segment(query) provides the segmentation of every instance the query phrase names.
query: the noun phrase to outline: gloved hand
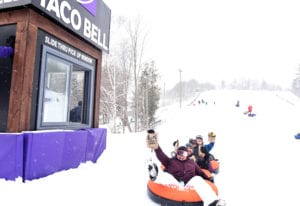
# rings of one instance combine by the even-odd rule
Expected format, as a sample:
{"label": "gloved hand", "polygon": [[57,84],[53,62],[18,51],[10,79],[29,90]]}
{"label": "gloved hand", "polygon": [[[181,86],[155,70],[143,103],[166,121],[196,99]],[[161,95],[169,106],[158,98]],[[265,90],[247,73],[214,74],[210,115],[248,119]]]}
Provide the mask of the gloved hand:
{"label": "gloved hand", "polygon": [[212,176],[208,177],[203,177],[204,179],[209,181],[213,183],[214,183],[214,177]]}
{"label": "gloved hand", "polygon": [[214,183],[214,177],[213,176],[208,179],[210,182]]}
{"label": "gloved hand", "polygon": [[195,162],[196,162],[196,158],[195,155],[191,155],[193,156],[188,157]]}
{"label": "gloved hand", "polygon": [[215,142],[216,134],[212,132],[209,132],[208,135],[208,141],[211,142]]}
{"label": "gloved hand", "polygon": [[152,130],[148,130],[147,133],[146,143],[148,148],[153,149],[157,149],[158,147],[158,140],[157,136],[158,136],[156,132],[155,134],[155,131],[151,129]]}
{"label": "gloved hand", "polygon": [[179,140],[177,140],[173,142],[173,147],[174,145],[175,149],[179,147]]}

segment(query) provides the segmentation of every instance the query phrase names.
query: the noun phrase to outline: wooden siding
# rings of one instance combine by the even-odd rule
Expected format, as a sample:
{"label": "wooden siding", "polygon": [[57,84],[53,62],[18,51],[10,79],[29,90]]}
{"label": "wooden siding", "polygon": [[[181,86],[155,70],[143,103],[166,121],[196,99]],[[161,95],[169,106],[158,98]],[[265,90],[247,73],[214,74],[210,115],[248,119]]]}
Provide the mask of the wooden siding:
{"label": "wooden siding", "polygon": [[102,56],[102,52],[79,37],[76,36],[71,32],[58,25],[54,22],[39,14],[34,10],[30,8],[24,8],[16,10],[7,11],[0,13],[0,25],[17,24],[14,59],[12,71],[12,79],[10,95],[7,132],[17,132],[30,130],[31,98],[32,98],[35,58],[38,28],[47,32],[65,42],[83,51],[96,59],[94,104],[93,113],[93,127],[97,128],[99,124],[100,89]]}

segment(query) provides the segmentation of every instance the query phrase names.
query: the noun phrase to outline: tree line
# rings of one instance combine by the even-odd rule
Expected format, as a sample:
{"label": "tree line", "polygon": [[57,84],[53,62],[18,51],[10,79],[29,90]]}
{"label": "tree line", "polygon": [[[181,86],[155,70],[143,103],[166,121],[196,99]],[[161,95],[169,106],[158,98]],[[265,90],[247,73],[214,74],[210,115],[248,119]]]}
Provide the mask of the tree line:
{"label": "tree line", "polygon": [[102,62],[101,86],[100,109],[100,123],[110,125],[111,132],[125,132],[126,128],[130,132],[137,132],[147,129],[155,120],[155,113],[158,107],[160,96],[160,90],[158,86],[159,73],[154,60],[145,60],[144,55],[147,43],[147,28],[143,23],[141,17],[136,17],[132,19],[127,19],[123,17],[112,17],[110,41],[110,50],[109,54],[104,54]]}
{"label": "tree line", "polygon": [[[161,95],[160,87],[158,86],[159,78],[159,71],[154,60],[145,58],[145,53],[147,49],[148,37],[147,27],[143,23],[141,17],[135,17],[131,19],[123,17],[112,17],[110,40],[110,50],[109,54],[103,54],[102,64],[101,85],[100,110],[100,124],[109,124],[112,132],[125,132],[126,128],[130,132],[136,132],[151,128],[156,121],[155,114],[159,106],[160,98],[163,97],[166,103],[168,98],[172,103],[182,95],[180,98],[186,98],[194,95],[194,92],[200,92],[217,88],[226,89],[274,90],[279,90],[283,89],[279,85],[270,84],[265,81],[259,81],[250,79],[236,80],[229,82],[222,81],[219,86],[209,83],[198,83],[196,80],[184,81],[174,86],[174,88]],[[294,94],[300,97],[300,66],[298,72],[292,83],[291,89]]]}

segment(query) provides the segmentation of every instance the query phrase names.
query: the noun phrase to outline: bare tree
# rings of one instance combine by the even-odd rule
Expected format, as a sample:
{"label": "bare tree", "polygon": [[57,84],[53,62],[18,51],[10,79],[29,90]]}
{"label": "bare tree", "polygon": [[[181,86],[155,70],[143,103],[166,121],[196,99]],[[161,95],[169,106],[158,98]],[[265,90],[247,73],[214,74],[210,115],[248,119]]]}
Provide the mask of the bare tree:
{"label": "bare tree", "polygon": [[134,129],[136,133],[139,129],[139,109],[140,111],[139,98],[138,100],[139,94],[138,83],[142,67],[143,58],[145,43],[147,35],[147,32],[146,32],[144,27],[143,26],[141,17],[137,17],[133,20],[128,22],[127,31],[129,35],[130,49],[130,61],[132,62],[133,78],[134,85],[133,86],[133,93],[134,99],[133,103],[134,117]]}
{"label": "bare tree", "polygon": [[115,95],[116,97],[116,93],[115,86],[116,88],[115,81],[115,66],[110,63],[109,60],[108,56],[105,56],[103,63],[104,67],[103,65],[102,74],[101,91],[102,89],[100,100],[100,105],[101,103],[100,110],[100,114],[102,115],[103,123],[109,123],[112,118],[114,122],[113,130],[111,131],[116,132],[115,118],[116,116],[116,101]]}
{"label": "bare tree", "polygon": [[123,95],[119,97],[119,104],[121,105],[121,109],[120,111],[121,113],[123,129],[123,133],[125,132],[125,128],[129,128],[128,129],[130,133],[132,131],[129,119],[128,108],[128,98],[130,85],[131,75],[131,63],[129,60],[129,53],[128,48],[127,41],[123,41],[120,48],[119,60],[121,68],[120,70],[120,74],[122,77],[122,82],[121,87],[123,91],[122,93]]}
{"label": "bare tree", "polygon": [[[109,119],[112,119],[114,124],[113,131],[116,131],[115,121],[117,117],[121,119],[124,133],[126,127],[131,132],[132,130],[131,119],[131,111],[133,112],[134,122],[134,130],[135,132],[139,130],[139,113],[140,107],[138,99],[139,94],[138,85],[143,62],[144,47],[147,35],[142,25],[141,17],[137,17],[132,20],[126,19],[122,17],[113,18],[111,31],[110,46],[110,53],[103,62],[102,83],[102,90],[101,103],[103,104],[101,114]],[[133,101],[129,101],[131,97],[131,92],[132,92]]]}
{"label": "bare tree", "polygon": [[[128,119],[128,107],[127,102],[129,90],[130,80],[130,70],[131,68],[129,58],[129,47],[127,43],[128,39],[119,38],[119,35],[122,36],[125,34],[124,25],[126,21],[123,17],[113,18],[113,22],[111,32],[111,37],[110,54],[104,55],[102,74],[102,81],[101,85],[102,93],[101,100],[102,108],[100,112],[103,119],[113,120],[113,127],[112,131],[117,132],[117,128],[116,122],[117,118],[121,119],[123,133],[126,126],[131,132],[131,128]],[[108,123],[107,121],[104,123]]]}

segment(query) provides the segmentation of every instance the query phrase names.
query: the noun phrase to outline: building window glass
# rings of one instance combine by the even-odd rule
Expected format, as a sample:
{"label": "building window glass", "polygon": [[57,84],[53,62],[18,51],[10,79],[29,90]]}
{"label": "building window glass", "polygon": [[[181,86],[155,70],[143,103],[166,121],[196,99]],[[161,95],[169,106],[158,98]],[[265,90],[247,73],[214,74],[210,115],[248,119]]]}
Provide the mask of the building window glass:
{"label": "building window glass", "polygon": [[91,127],[92,121],[92,107],[93,99],[92,97],[94,77],[94,68],[91,66],[49,47],[45,46],[43,48],[43,55],[42,59],[39,102],[38,129],[59,128],[76,128]]}
{"label": "building window glass", "polygon": [[12,71],[13,61],[13,57],[15,40],[16,30],[16,26],[17,25],[14,24],[10,25],[4,25],[0,26],[1,35],[0,36],[0,132],[6,132],[7,130],[8,115],[11,85],[12,76],[13,70]]}

